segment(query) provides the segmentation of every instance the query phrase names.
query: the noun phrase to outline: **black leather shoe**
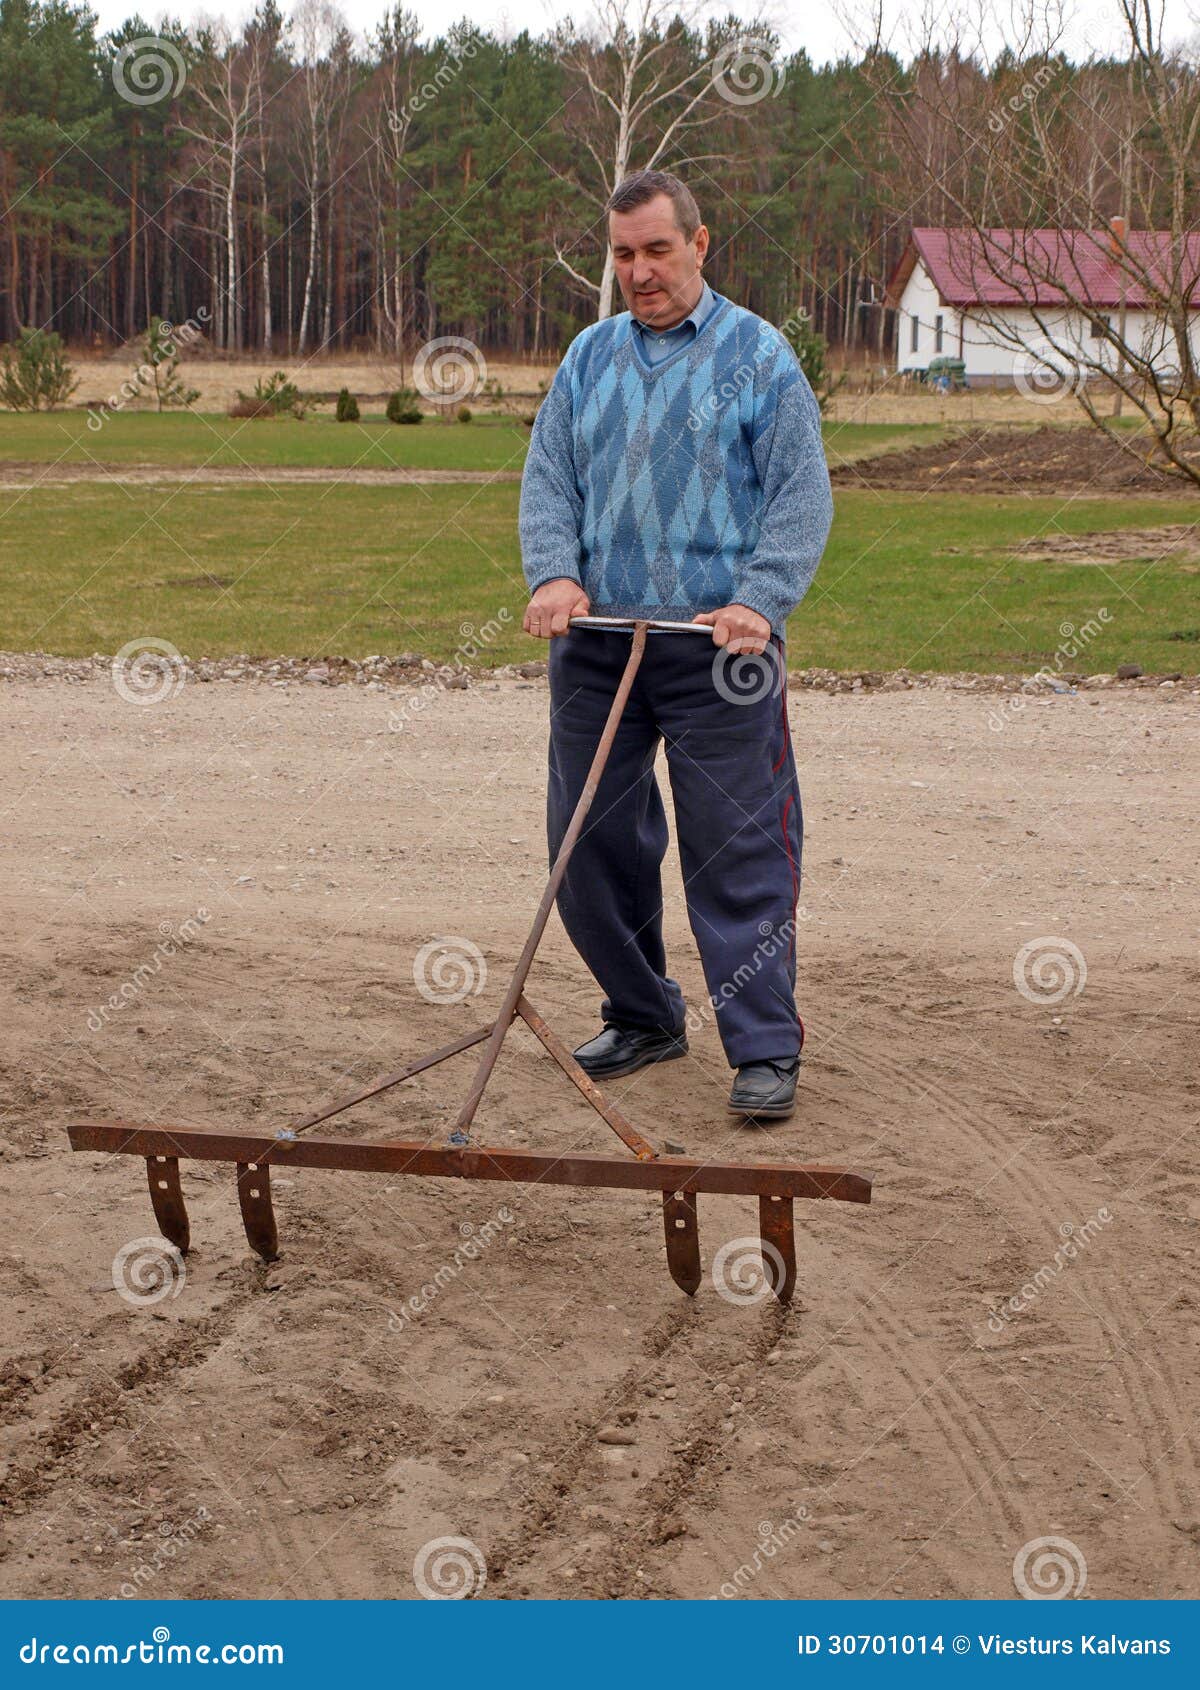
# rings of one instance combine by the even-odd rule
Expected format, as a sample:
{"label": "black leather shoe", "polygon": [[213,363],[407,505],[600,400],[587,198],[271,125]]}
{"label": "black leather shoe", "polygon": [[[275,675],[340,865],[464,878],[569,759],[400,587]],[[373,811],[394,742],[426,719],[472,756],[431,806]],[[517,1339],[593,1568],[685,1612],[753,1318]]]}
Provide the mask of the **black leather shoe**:
{"label": "black leather shoe", "polygon": [[614,1078],[633,1073],[655,1063],[677,1058],[687,1053],[688,1045],[685,1031],[674,1034],[607,1024],[601,1033],[574,1051],[574,1058],[590,1077],[597,1080]]}
{"label": "black leather shoe", "polygon": [[731,1090],[729,1101],[729,1110],[750,1120],[780,1119],[789,1116],[793,1110],[800,1060],[799,1055],[786,1059],[758,1061],[742,1065],[739,1069]]}

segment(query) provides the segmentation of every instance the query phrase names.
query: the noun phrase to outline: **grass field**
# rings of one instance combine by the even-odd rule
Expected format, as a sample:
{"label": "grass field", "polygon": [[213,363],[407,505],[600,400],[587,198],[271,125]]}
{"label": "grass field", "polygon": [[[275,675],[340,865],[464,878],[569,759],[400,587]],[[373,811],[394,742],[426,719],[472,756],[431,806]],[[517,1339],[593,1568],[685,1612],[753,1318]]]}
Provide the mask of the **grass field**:
{"label": "grass field", "polygon": [[[134,637],[166,638],[189,656],[235,653],[356,656],[412,648],[441,661],[453,655],[468,627],[501,626],[487,653],[499,663],[542,651],[518,631],[525,598],[517,537],[518,484],[381,487],[347,484],[179,486],[127,485],[99,481],[0,493],[0,648],[77,655],[114,651]],[[816,583],[789,630],[792,666],[1022,672],[1052,661],[1066,624],[1104,623],[1083,657],[1066,665],[1097,672],[1134,659],[1152,671],[1191,670],[1200,633],[1193,564],[1148,557],[1096,566],[1013,558],[1012,549],[1031,536],[1146,526],[1179,520],[1179,507],[1151,499],[1031,499],[945,492],[923,494],[847,488],[839,491],[834,531]],[[99,431],[103,462],[344,465],[396,462],[425,467],[520,467],[528,432],[518,423],[375,425],[240,423],[193,416],[120,415]],[[0,419],[0,459],[52,461],[55,454],[102,456],[84,417],[63,415]],[[831,456],[887,449],[923,432],[901,424],[882,427],[836,425],[829,430]]]}
{"label": "grass field", "polygon": [[[194,413],[117,413],[106,417],[99,428],[90,427],[85,411],[71,411],[23,416],[0,412],[0,462],[229,467],[429,468],[519,471],[523,465],[530,431],[517,417],[478,416],[468,425],[428,418],[418,426],[398,426],[379,420],[340,425],[329,416],[311,416],[305,420],[247,421]],[[823,431],[830,461],[851,461],[882,450],[936,440],[943,432],[939,424],[870,424],[832,423]]]}

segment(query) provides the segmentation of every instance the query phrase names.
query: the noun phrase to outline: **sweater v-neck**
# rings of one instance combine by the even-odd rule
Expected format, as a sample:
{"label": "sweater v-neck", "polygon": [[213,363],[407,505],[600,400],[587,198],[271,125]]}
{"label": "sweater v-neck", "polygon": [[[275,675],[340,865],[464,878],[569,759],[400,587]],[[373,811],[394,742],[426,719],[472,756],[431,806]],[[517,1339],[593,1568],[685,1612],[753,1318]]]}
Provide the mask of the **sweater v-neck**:
{"label": "sweater v-neck", "polygon": [[645,361],[639,345],[632,312],[628,314],[627,334],[632,344],[632,353],[643,379],[653,379],[680,359],[691,352],[701,337],[729,303],[728,299],[713,291],[713,303],[707,315],[699,325],[691,341],[685,343],[667,357],[652,365]]}

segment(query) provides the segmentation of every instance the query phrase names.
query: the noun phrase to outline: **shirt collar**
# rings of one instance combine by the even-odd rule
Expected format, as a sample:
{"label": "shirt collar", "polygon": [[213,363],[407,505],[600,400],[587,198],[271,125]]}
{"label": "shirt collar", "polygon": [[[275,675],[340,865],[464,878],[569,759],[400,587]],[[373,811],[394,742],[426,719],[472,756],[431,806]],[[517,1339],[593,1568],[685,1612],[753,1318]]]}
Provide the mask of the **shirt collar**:
{"label": "shirt collar", "polygon": [[697,304],[685,319],[667,329],[660,329],[645,323],[633,315],[632,321],[645,334],[661,335],[674,333],[691,325],[693,332],[698,332],[700,326],[711,310],[714,298],[711,288],[705,280]]}

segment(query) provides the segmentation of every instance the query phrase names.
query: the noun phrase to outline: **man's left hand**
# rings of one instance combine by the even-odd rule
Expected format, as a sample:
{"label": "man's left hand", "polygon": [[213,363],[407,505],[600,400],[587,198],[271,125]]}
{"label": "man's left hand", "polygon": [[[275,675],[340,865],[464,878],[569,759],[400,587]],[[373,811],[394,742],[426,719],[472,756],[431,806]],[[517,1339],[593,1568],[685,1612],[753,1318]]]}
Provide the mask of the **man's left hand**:
{"label": "man's left hand", "polygon": [[766,618],[745,606],[733,603],[716,611],[698,614],[692,621],[712,627],[714,644],[727,648],[733,654],[759,655],[763,652],[770,638],[772,628]]}

